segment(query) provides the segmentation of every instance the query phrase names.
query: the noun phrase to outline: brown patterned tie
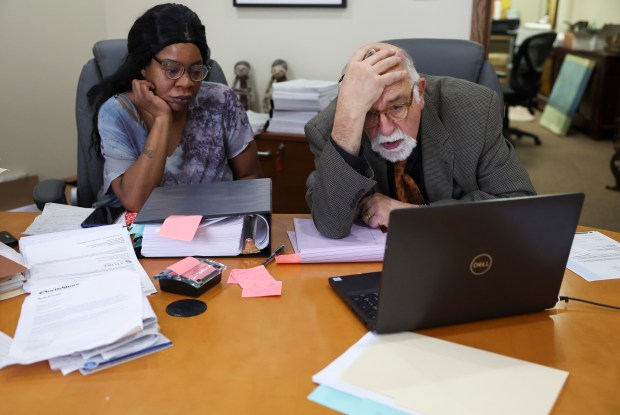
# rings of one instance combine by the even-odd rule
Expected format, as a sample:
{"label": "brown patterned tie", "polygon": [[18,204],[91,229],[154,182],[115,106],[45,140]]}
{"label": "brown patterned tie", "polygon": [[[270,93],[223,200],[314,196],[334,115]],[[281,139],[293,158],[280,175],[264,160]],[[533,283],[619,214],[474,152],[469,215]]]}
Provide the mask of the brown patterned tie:
{"label": "brown patterned tie", "polygon": [[394,175],[395,190],[398,201],[419,205],[425,203],[424,199],[418,186],[412,177],[408,175],[405,170],[407,159],[393,163]]}

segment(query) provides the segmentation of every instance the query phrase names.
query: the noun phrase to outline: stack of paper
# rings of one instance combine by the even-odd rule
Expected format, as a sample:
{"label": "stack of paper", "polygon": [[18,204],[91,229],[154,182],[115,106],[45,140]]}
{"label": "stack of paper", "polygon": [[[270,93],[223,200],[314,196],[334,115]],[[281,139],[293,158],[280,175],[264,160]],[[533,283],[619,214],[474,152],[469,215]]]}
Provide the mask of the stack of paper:
{"label": "stack of paper", "polygon": [[594,281],[612,279],[620,279],[620,242],[613,239],[597,231],[590,231],[588,232],[579,232],[575,234],[568,261],[567,268],[576,273],[588,281]]}
{"label": "stack of paper", "polygon": [[385,335],[367,334],[341,356],[313,377],[313,381],[321,385],[307,398],[343,413],[422,414],[549,414],[568,376],[567,372],[464,346],[410,332]]}
{"label": "stack of paper", "polygon": [[49,359],[52,369],[60,370],[65,374],[78,369],[85,375],[171,346],[170,341],[159,333],[155,315],[144,295],[157,292],[150,279],[136,258],[128,233],[120,224],[78,230],[49,233],[21,238],[19,242],[22,262],[27,268],[25,290],[31,293],[24,301],[14,341],[7,347],[10,337],[0,336],[2,349],[8,350],[5,356],[0,356],[0,368],[10,364],[27,364]]}
{"label": "stack of paper", "polygon": [[10,345],[4,364],[28,364],[48,359],[52,370],[59,370],[65,375],[77,370],[84,374],[89,374],[171,346],[171,342],[160,333],[156,317],[148,301],[142,293],[139,276],[129,271],[123,270],[113,273],[67,282],[44,280],[38,281],[32,288],[32,293],[24,302],[14,340]]}
{"label": "stack of paper", "polygon": [[10,298],[25,293],[22,287],[25,281],[25,277],[23,273],[27,269],[20,254],[11,248],[0,242],[0,300]]}
{"label": "stack of paper", "polygon": [[268,131],[273,132],[285,133],[304,134],[304,127],[306,123],[320,111],[326,107],[337,96],[338,90],[338,82],[328,81],[299,79],[297,80],[287,81],[273,84],[273,114],[269,124]]}
{"label": "stack of paper", "polygon": [[246,113],[248,117],[253,134],[257,135],[264,131],[266,123],[269,119],[269,114],[263,113],[258,113],[251,110],[247,110]]}
{"label": "stack of paper", "polygon": [[379,229],[370,228],[364,225],[353,224],[351,232],[347,237],[340,239],[330,239],[320,234],[311,219],[294,218],[294,232],[288,232],[289,237],[296,254],[288,255],[280,255],[276,257],[276,263],[309,263],[332,262],[376,262],[383,261],[386,239],[386,235]]}

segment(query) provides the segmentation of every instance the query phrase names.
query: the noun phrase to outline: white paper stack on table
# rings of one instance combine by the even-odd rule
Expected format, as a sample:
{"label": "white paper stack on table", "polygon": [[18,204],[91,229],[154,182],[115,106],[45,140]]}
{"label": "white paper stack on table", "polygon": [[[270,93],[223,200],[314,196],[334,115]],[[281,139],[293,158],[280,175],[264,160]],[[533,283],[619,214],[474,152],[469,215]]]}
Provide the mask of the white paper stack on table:
{"label": "white paper stack on table", "polygon": [[142,292],[139,276],[127,270],[120,270],[114,273],[66,282],[55,280],[42,280],[33,285],[31,295],[25,299],[14,339],[8,349],[8,355],[3,358],[0,367],[12,364],[29,364],[49,359],[50,368],[67,374],[77,370],[86,375],[170,347],[173,343],[160,333],[156,317],[148,301]]}
{"label": "white paper stack on table", "polygon": [[312,378],[319,386],[310,394],[309,399],[343,413],[404,414],[549,414],[568,376],[567,372],[410,332],[381,335],[368,333],[342,355]]}
{"label": "white paper stack on table", "polygon": [[25,281],[25,277],[23,273],[27,269],[20,254],[13,249],[2,243],[0,243],[0,300],[7,299],[25,293],[22,287]]}
{"label": "white paper stack on table", "polygon": [[246,113],[252,129],[254,135],[260,134],[264,129],[266,124],[269,119],[269,114],[263,113],[258,113],[251,110],[247,110]]}
{"label": "white paper stack on table", "polygon": [[349,235],[341,239],[330,239],[320,234],[311,219],[294,218],[294,232],[288,231],[288,235],[296,254],[286,255],[280,255],[276,257],[276,263],[317,263],[340,262],[378,262],[383,261],[387,233],[386,235],[379,229],[375,229],[355,223],[353,224]]}
{"label": "white paper stack on table", "polygon": [[273,114],[269,124],[268,131],[282,133],[304,134],[304,127],[306,123],[320,111],[327,107],[332,100],[337,96],[338,90],[338,84],[334,81],[310,80],[298,79],[273,84]]}
{"label": "white paper stack on table", "polygon": [[119,224],[78,230],[49,233],[21,238],[19,242],[22,262],[27,268],[25,290],[31,293],[24,301],[14,340],[0,335],[0,352],[0,368],[13,364],[28,364],[49,359],[52,368],[65,374],[78,369],[85,375],[171,346],[171,342],[160,333],[155,316],[145,296],[157,291],[136,257],[127,230]]}

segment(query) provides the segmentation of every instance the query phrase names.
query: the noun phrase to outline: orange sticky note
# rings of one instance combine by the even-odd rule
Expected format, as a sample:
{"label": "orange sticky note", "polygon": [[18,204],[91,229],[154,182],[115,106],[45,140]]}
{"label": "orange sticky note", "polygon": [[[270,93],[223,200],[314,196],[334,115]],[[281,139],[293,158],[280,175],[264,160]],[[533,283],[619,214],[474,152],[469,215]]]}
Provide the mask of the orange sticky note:
{"label": "orange sticky note", "polygon": [[302,260],[301,253],[297,253],[293,254],[289,254],[281,255],[276,256],[275,260],[277,264],[297,264],[302,263]]}
{"label": "orange sticky note", "polygon": [[203,217],[199,215],[184,216],[176,215],[172,215],[166,218],[158,233],[159,236],[189,242],[193,239]]}

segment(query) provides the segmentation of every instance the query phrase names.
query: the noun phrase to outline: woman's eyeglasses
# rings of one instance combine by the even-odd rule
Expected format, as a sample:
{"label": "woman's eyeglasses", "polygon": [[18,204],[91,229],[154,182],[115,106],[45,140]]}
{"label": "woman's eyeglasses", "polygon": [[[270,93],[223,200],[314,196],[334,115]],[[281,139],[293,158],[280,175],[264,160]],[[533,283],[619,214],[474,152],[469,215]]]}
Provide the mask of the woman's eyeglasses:
{"label": "woman's eyeglasses", "polygon": [[161,65],[164,71],[164,75],[171,80],[176,80],[182,77],[187,69],[189,76],[192,81],[199,82],[205,79],[210,69],[210,67],[204,64],[194,64],[187,67],[177,61],[165,59],[166,60],[161,60],[155,56],[152,58],[160,65]]}

